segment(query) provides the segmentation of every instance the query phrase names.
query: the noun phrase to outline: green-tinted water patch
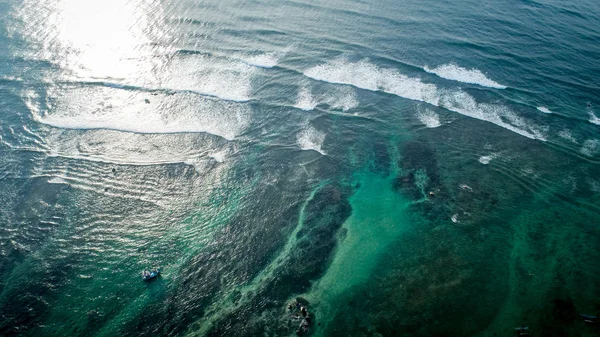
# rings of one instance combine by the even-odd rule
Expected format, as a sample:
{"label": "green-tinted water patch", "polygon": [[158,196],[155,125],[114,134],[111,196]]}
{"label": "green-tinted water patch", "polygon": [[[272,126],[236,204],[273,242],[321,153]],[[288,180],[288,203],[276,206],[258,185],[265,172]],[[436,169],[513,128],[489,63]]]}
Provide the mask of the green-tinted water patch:
{"label": "green-tinted water patch", "polygon": [[288,257],[297,246],[297,242],[300,236],[299,233],[303,228],[305,217],[305,211],[309,203],[326,182],[324,182],[313,189],[309,196],[301,206],[298,222],[284,246],[270,264],[269,264],[250,282],[226,293],[226,298],[215,302],[211,307],[207,309],[207,313],[203,319],[202,323],[197,331],[193,331],[192,334],[200,336],[204,335],[213,328],[215,322],[235,312],[252,300],[254,294],[262,284],[271,280],[274,276],[275,271],[288,261]]}
{"label": "green-tinted water patch", "polygon": [[585,325],[578,313],[595,314],[598,310],[598,297],[600,292],[596,281],[600,270],[597,263],[599,255],[597,247],[600,240],[600,232],[597,227],[598,213],[586,209],[556,202],[554,207],[547,207],[545,202],[536,201],[525,207],[511,223],[514,233],[510,257],[509,292],[503,305],[496,318],[484,333],[501,333],[514,324],[529,325],[533,336],[597,336],[598,331]]}
{"label": "green-tinted water patch", "polygon": [[324,181],[316,187],[300,207],[296,225],[288,236],[287,242],[257,276],[246,285],[232,290],[225,298],[224,302],[216,303],[213,307],[219,310],[207,313],[206,319],[202,318],[196,326],[192,326],[191,331],[200,334],[206,330],[208,336],[226,336],[287,335],[296,328],[285,310],[286,302],[291,296],[305,292],[310,288],[311,282],[325,273],[337,244],[336,235],[343,224],[351,214],[351,208],[348,199],[350,188]]}
{"label": "green-tinted water patch", "polygon": [[353,211],[352,215],[343,225],[343,235],[340,236],[336,253],[328,269],[321,279],[313,284],[312,290],[305,296],[310,302],[320,324],[315,326],[317,335],[322,334],[324,330],[332,321],[337,309],[336,304],[345,294],[352,287],[367,281],[382,254],[394,240],[411,226],[406,211],[410,202],[394,191],[392,185],[393,176],[386,178],[370,173],[362,173],[357,175],[354,182],[359,188],[350,200]]}

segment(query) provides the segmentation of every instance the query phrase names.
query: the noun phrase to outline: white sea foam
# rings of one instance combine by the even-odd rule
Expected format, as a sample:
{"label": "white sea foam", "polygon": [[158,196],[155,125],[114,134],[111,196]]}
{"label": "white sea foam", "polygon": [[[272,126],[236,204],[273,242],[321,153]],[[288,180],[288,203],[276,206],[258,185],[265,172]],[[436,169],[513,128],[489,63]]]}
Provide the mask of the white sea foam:
{"label": "white sea foam", "polygon": [[238,61],[211,57],[203,55],[192,54],[194,55],[179,55],[171,60],[162,72],[159,79],[160,83],[159,88],[165,89],[186,90],[206,95],[210,95],[229,100],[238,101],[246,101],[250,99],[252,86],[251,82],[258,69],[257,67]]}
{"label": "white sea foam", "polygon": [[309,126],[297,134],[297,141],[300,146],[301,150],[313,150],[318,152],[325,156],[326,154],[322,148],[326,135],[325,133],[318,130],[311,126]]}
{"label": "white sea foam", "polygon": [[326,91],[322,101],[333,109],[341,110],[345,112],[352,109],[356,108],[359,104],[358,98],[357,98],[355,90],[351,87],[347,86],[337,86],[330,88]]}
{"label": "white sea foam", "polygon": [[562,138],[570,141],[573,143],[577,144],[578,142],[573,136],[571,132],[568,130],[563,130],[559,132],[558,131],[558,136]]}
{"label": "white sea foam", "polygon": [[589,122],[593,124],[600,125],[600,118],[598,117],[590,110],[588,113],[590,117]]}
{"label": "white sea foam", "polygon": [[479,69],[469,69],[463,68],[453,63],[449,63],[432,69],[428,67],[424,67],[425,71],[446,79],[488,87],[500,89],[504,89],[507,87],[487,78]]}
{"label": "white sea foam", "polygon": [[545,129],[538,127],[519,116],[505,106],[492,104],[478,103],[472,96],[461,90],[442,90],[432,84],[424,83],[419,79],[406,76],[393,69],[382,69],[373,64],[366,61],[352,62],[342,59],[336,60],[307,69],[304,73],[307,77],[326,82],[352,85],[359,88],[375,91],[381,91],[399,96],[408,99],[425,102],[436,106],[440,106],[449,110],[474,118],[489,122],[529,138],[546,141]]}
{"label": "white sea foam", "polygon": [[317,95],[314,95],[308,86],[302,86],[299,91],[297,101],[294,107],[307,111],[315,109],[320,104],[328,105],[332,109],[346,111],[356,108],[359,103],[354,90],[352,87],[344,86],[338,86],[325,89]]}
{"label": "white sea foam", "polygon": [[432,110],[427,108],[417,112],[417,117],[421,123],[423,123],[426,127],[431,128],[435,128],[441,126],[441,121],[440,123],[439,115]]}
{"label": "white sea foam", "polygon": [[352,62],[342,59],[338,59],[331,62],[313,67],[303,72],[307,77],[331,83],[348,84],[360,88],[375,91],[382,91],[400,96],[406,98],[430,103],[437,102],[437,89],[435,85],[423,83],[420,79],[412,78],[402,74],[393,69],[382,69],[366,61]]}
{"label": "white sea foam", "polygon": [[64,179],[60,177],[53,177],[50,179],[48,179],[48,183],[55,184],[68,184],[68,182]]}
{"label": "white sea foam", "polygon": [[[58,157],[111,164],[145,166],[150,165],[175,164],[184,163],[193,167],[202,175],[212,168],[214,163],[211,154],[229,153],[232,143],[226,142],[221,139],[194,133],[179,134],[175,135],[169,134],[146,134],[123,132],[108,130],[89,130],[83,133],[77,130],[59,129],[50,129],[46,134],[45,139],[48,149],[46,153],[51,157]],[[50,172],[54,176],[56,172]]]}
{"label": "white sea foam", "polygon": [[452,91],[442,94],[441,99],[440,106],[452,111],[457,112],[463,115],[489,122],[509,130],[526,137],[533,139],[546,140],[543,130],[529,123],[524,119],[518,116],[511,110],[505,106],[492,104],[477,103],[473,97],[462,91]]}
{"label": "white sea foam", "polygon": [[589,139],[584,142],[582,147],[580,150],[581,153],[587,156],[591,157],[597,155],[600,151],[600,140],[596,139]]}
{"label": "white sea foam", "polygon": [[128,88],[151,90],[161,90],[188,91],[207,96],[214,96],[226,100],[242,102],[250,100],[252,93],[252,79],[259,73],[261,66],[251,64],[240,59],[213,56],[209,55],[176,53],[163,55],[161,59],[153,60],[156,64],[153,71],[143,71],[127,77],[89,76],[82,74],[67,79],[73,82],[87,82],[100,83],[105,86],[119,89]]}
{"label": "white sea foam", "polygon": [[298,96],[297,101],[294,107],[307,111],[313,110],[318,104],[318,103],[314,97],[313,97],[311,92],[309,88],[305,87],[301,87],[298,93]]}
{"label": "white sea foam", "polygon": [[267,68],[271,68],[277,65],[279,61],[285,54],[284,52],[271,52],[267,53],[253,55],[249,55],[237,56],[242,60],[248,64],[259,67]]}
{"label": "white sea foam", "polygon": [[[47,111],[42,112],[35,108],[31,110],[33,117],[38,122],[64,129],[108,129],[140,133],[192,133],[197,132],[208,133],[232,140],[250,124],[250,108],[246,104],[210,99],[187,93],[178,95],[150,96],[144,93],[108,88],[84,87],[82,88],[70,88],[58,95],[52,107]],[[147,104],[144,99],[149,99]]]}
{"label": "white sea foam", "polygon": [[227,148],[220,151],[209,154],[209,157],[213,159],[217,162],[219,163],[223,163],[228,155],[229,154],[229,150]]}
{"label": "white sea foam", "polygon": [[554,113],[547,108],[548,107],[541,106],[536,108],[538,109],[537,110],[544,113],[549,114]]}
{"label": "white sea foam", "polygon": [[4,75],[0,76],[0,77],[1,81],[2,80],[18,82],[23,81],[22,78],[13,76]]}
{"label": "white sea foam", "polygon": [[498,155],[497,153],[493,153],[485,156],[481,156],[478,160],[480,163],[486,165],[490,163],[491,161],[492,160],[498,157]]}

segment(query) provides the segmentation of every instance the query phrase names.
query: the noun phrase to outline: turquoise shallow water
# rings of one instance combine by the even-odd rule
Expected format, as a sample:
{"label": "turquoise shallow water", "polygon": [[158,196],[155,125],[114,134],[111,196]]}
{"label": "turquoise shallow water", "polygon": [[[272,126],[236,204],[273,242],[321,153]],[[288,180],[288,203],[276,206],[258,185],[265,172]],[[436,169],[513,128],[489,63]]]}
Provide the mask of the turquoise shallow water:
{"label": "turquoise shallow water", "polygon": [[[463,1],[448,4],[413,1],[153,1],[0,0],[0,187],[0,336],[292,336],[299,324],[285,309],[295,297],[308,302],[314,336],[513,336],[515,326],[529,326],[532,336],[597,336],[598,328],[585,325],[578,313],[596,314],[600,305],[600,135],[600,86],[600,5],[594,1]],[[141,270],[161,266],[164,274],[152,283],[140,281]]]}

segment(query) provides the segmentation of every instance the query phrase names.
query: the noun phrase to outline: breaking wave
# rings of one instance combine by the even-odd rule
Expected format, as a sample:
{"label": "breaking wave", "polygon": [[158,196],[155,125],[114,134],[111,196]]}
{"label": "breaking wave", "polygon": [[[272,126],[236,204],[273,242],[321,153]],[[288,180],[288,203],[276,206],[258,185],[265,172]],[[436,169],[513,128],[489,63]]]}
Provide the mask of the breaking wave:
{"label": "breaking wave", "polygon": [[270,52],[266,53],[253,55],[248,55],[238,56],[241,60],[250,65],[265,68],[271,68],[276,66],[281,58],[285,55],[285,52]]}
{"label": "breaking wave", "polygon": [[492,154],[484,156],[482,156],[477,160],[482,164],[486,165],[488,164],[494,159],[498,157],[498,154],[496,153],[492,153]]}
{"label": "breaking wave", "polygon": [[432,110],[430,109],[423,109],[422,111],[418,111],[416,117],[417,115],[418,120],[427,127],[430,128],[435,128],[441,126],[441,123],[439,119],[439,115]]}
{"label": "breaking wave", "polygon": [[326,135],[325,133],[318,130],[311,126],[310,126],[300,132],[297,136],[297,141],[299,145],[302,150],[313,150],[318,152],[323,155],[326,155],[325,151],[322,149]]}
{"label": "breaking wave", "polygon": [[381,91],[404,98],[424,102],[456,112],[466,116],[489,122],[529,138],[533,139],[546,140],[543,129],[534,125],[515,113],[507,107],[495,104],[478,103],[472,96],[461,90],[455,89],[440,89],[435,84],[424,83],[419,79],[406,76],[393,69],[381,68],[365,60],[355,62],[351,62],[344,59],[338,59],[333,61],[313,67],[304,71],[304,75],[313,79],[331,83],[346,84],[372,91]]}
{"label": "breaking wave", "polygon": [[314,98],[309,88],[305,87],[301,87],[299,91],[297,101],[295,105],[293,106],[295,107],[302,110],[309,111],[314,109],[318,104],[318,103]]}
{"label": "breaking wave", "polygon": [[112,88],[92,86],[63,89],[52,105],[46,111],[42,111],[39,107],[29,104],[34,120],[54,127],[66,129],[107,129],[139,133],[209,133],[226,139],[232,140],[243,131],[250,123],[251,110],[247,104],[211,99],[188,93],[173,95],[150,96],[146,93]]}
{"label": "breaking wave", "polygon": [[318,105],[323,104],[327,105],[330,109],[346,111],[356,108],[359,104],[355,91],[351,87],[345,86],[340,86],[328,88],[316,95],[315,95],[308,86],[304,86],[299,89],[297,101],[294,107],[307,111],[315,109]]}
{"label": "breaking wave", "polygon": [[192,55],[184,54],[172,59],[159,76],[159,89],[166,89],[185,90],[195,92],[201,94],[214,96],[224,99],[236,101],[247,101],[251,98],[252,80],[259,68],[245,63],[228,59],[215,58],[205,55],[192,54]]}
{"label": "breaking wave", "polygon": [[463,68],[453,63],[449,63],[432,69],[426,66],[424,68],[425,71],[446,79],[465,83],[476,84],[481,86],[499,89],[505,89],[507,87],[496,82],[488,78],[478,69],[469,69]]}
{"label": "breaking wave", "polygon": [[592,111],[588,111],[588,113],[590,117],[589,122],[596,125],[600,125],[600,118],[595,115]]}

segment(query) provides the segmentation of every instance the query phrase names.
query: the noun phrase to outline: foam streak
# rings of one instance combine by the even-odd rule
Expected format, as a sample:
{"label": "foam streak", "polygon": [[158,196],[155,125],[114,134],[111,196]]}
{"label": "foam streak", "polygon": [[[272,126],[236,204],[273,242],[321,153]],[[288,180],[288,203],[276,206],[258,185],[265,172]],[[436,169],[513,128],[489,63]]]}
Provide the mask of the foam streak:
{"label": "foam streak", "polygon": [[507,87],[496,82],[488,78],[478,69],[469,69],[463,68],[455,64],[451,63],[431,69],[426,66],[424,69],[426,72],[431,73],[443,78],[464,83],[476,84],[481,86],[499,89],[505,89]]}
{"label": "foam streak", "polygon": [[424,102],[456,112],[466,116],[489,122],[529,138],[545,141],[545,137],[540,129],[525,120],[506,107],[499,105],[477,103],[472,96],[461,90],[448,90],[440,89],[433,84],[424,83],[419,79],[406,76],[393,69],[384,69],[366,61],[352,62],[342,59],[338,59],[328,63],[316,66],[305,71],[305,76],[325,82],[352,85],[359,88],[374,91],[381,91],[408,99]]}

